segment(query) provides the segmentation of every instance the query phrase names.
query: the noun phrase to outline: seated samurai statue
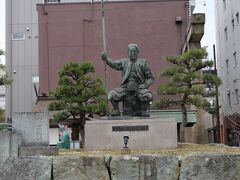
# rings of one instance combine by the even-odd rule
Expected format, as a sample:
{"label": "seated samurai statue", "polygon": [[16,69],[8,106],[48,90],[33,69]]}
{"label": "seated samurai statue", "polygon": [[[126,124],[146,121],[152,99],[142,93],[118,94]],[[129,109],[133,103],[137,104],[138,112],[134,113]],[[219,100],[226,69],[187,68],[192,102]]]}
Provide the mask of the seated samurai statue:
{"label": "seated samurai statue", "polygon": [[147,88],[153,84],[154,78],[153,74],[147,62],[147,60],[143,59],[138,59],[139,49],[138,44],[128,44],[128,54],[129,58],[122,59],[118,60],[113,60],[109,58],[105,52],[102,53],[102,59],[107,65],[116,70],[122,71],[122,81],[120,87],[114,89],[110,91],[108,95],[108,99],[112,103],[113,109],[111,116],[120,116],[119,103],[121,100],[123,103],[123,116],[144,116],[148,117],[147,109],[150,107],[150,103],[153,99],[153,94]]}

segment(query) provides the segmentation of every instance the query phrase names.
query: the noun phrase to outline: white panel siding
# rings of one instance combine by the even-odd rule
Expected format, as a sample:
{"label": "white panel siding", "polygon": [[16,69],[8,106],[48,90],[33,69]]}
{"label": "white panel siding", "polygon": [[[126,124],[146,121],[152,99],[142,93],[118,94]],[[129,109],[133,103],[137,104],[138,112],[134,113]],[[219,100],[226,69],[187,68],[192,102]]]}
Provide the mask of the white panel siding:
{"label": "white panel siding", "polygon": [[[220,88],[221,110],[224,115],[231,114],[236,112],[240,113],[240,104],[236,100],[237,98],[235,94],[235,90],[240,88],[240,61],[239,57],[240,53],[240,46],[239,42],[240,36],[240,26],[237,22],[236,14],[240,12],[240,1],[236,0],[226,1],[226,11],[223,7],[224,5],[222,0],[215,0],[216,7],[217,33],[217,53],[218,67],[218,71],[222,80],[222,84]],[[225,34],[224,30],[227,26],[228,32],[228,38],[229,39],[225,40]],[[229,105],[227,91],[230,90],[231,105]],[[228,74],[226,68],[227,68],[226,63],[227,58],[229,61]],[[233,55],[236,51],[236,63]],[[233,26],[233,21],[234,23],[234,29]]]}

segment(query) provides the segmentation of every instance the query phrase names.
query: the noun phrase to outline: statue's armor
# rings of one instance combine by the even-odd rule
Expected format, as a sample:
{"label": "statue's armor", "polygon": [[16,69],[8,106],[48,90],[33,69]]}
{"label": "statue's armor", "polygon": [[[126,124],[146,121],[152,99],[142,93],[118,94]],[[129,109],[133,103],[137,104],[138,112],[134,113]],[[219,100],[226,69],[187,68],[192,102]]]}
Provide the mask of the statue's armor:
{"label": "statue's armor", "polygon": [[110,91],[108,95],[108,100],[110,100],[112,104],[113,108],[112,116],[120,116],[120,112],[119,109],[118,104],[121,100],[123,103],[123,115],[136,116],[144,116],[149,115],[145,112],[149,106],[149,102],[153,100],[153,95],[147,87],[151,86],[154,80],[154,77],[148,64],[145,59],[138,59],[137,56],[131,59],[131,53],[129,53],[129,58],[114,60],[105,57],[104,60],[108,66],[116,70],[122,71],[122,81],[120,86]]}
{"label": "statue's armor", "polygon": [[132,62],[131,66],[131,70],[126,82],[126,91],[137,91],[138,89],[139,83],[139,79],[137,75],[137,72],[135,66],[135,62]]}

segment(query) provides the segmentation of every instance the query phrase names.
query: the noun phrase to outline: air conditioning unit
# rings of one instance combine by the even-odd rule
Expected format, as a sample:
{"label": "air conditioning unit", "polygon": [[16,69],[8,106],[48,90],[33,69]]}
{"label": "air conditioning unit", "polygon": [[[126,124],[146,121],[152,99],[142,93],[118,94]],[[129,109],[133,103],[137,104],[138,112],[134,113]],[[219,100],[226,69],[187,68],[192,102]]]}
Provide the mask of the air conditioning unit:
{"label": "air conditioning unit", "polygon": [[178,16],[177,16],[175,20],[176,23],[182,23],[182,17]]}
{"label": "air conditioning unit", "polygon": [[60,3],[60,0],[44,0],[44,3],[51,3],[56,2]]}

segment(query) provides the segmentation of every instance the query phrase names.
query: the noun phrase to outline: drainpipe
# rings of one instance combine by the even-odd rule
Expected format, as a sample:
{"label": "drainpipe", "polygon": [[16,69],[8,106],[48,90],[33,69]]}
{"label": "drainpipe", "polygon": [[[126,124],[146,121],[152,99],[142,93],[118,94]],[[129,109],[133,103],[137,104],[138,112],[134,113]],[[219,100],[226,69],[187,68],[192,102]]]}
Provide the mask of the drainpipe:
{"label": "drainpipe", "polygon": [[[13,5],[12,0],[8,0],[5,5],[6,7],[6,18],[5,16],[6,24],[6,33],[8,38],[6,40],[6,49],[7,47],[6,56],[6,60],[9,62],[7,68],[7,72],[10,80],[11,78],[12,80],[12,3]],[[8,113],[6,117],[6,122],[11,123],[12,121],[12,99],[13,91],[12,89],[13,83],[8,86],[8,89],[9,87],[7,94],[8,92],[9,103],[7,107],[8,108]]]}

